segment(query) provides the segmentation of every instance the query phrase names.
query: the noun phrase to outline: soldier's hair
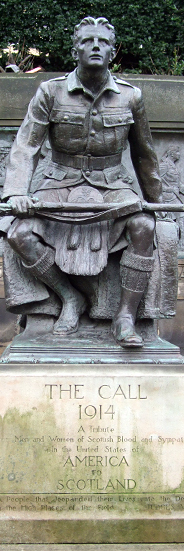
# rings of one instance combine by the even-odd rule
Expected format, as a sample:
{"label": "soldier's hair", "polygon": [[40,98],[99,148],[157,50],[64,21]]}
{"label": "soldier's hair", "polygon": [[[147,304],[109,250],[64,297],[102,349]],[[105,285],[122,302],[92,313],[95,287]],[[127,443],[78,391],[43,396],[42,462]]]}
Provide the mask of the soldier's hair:
{"label": "soldier's hair", "polygon": [[88,16],[81,20],[81,22],[77,25],[76,25],[74,29],[73,42],[74,47],[76,46],[78,42],[79,32],[82,26],[93,25],[96,27],[100,25],[104,26],[111,31],[110,40],[110,42],[113,48],[115,45],[115,33],[114,26],[110,24],[108,20],[107,19],[103,17],[95,18]]}

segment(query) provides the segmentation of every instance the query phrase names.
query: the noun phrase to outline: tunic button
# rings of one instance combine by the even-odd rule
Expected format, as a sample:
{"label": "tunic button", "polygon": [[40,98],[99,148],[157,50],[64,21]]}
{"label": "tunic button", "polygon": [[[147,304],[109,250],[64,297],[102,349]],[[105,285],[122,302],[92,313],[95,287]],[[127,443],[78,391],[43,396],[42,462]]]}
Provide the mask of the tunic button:
{"label": "tunic button", "polygon": [[53,173],[53,171],[51,169],[49,172],[50,177]]}
{"label": "tunic button", "polygon": [[90,171],[88,169],[86,172],[86,176],[90,176]]}
{"label": "tunic button", "polygon": [[64,116],[64,121],[67,121],[69,118],[69,116],[67,115]]}
{"label": "tunic button", "polygon": [[93,110],[92,113],[92,115],[96,116],[97,114],[97,110]]}
{"label": "tunic button", "polygon": [[90,133],[91,136],[95,136],[95,130],[92,130]]}
{"label": "tunic button", "polygon": [[123,122],[121,121],[123,120],[121,116],[118,120],[119,122]]}

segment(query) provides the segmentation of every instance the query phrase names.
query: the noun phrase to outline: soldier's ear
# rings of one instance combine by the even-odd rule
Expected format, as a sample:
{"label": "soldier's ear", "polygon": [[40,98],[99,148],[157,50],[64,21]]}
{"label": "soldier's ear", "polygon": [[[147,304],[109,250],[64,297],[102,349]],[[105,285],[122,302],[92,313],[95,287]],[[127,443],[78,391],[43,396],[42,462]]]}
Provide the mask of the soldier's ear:
{"label": "soldier's ear", "polygon": [[110,60],[109,59],[110,63],[116,56],[116,49],[112,47],[111,49]]}
{"label": "soldier's ear", "polygon": [[76,48],[73,47],[71,51],[73,59],[76,61],[78,60],[78,53],[76,49]]}

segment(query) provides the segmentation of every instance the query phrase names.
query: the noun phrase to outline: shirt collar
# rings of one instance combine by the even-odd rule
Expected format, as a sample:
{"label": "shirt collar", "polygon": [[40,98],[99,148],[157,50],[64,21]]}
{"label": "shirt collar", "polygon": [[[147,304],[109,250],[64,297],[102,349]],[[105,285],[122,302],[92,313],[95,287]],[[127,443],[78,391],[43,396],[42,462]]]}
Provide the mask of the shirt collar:
{"label": "shirt collar", "polygon": [[[79,78],[77,74],[77,69],[76,69],[71,73],[70,73],[67,80],[68,86],[68,90],[69,92],[73,92],[77,90],[82,90],[86,92],[87,90],[83,85]],[[120,93],[120,92],[117,85],[110,72],[108,70],[108,77],[106,82],[102,90],[103,93],[106,89],[112,91],[116,93]]]}

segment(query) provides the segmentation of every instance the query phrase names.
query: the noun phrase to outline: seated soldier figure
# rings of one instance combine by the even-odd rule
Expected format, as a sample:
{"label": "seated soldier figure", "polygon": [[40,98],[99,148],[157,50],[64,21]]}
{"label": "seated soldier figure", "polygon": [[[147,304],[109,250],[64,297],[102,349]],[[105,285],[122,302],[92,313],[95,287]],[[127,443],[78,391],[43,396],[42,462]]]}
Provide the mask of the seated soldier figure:
{"label": "seated soldier figure", "polygon": [[[46,312],[46,304],[49,299],[49,290],[53,290],[63,305],[54,327],[54,334],[65,335],[77,331],[80,316],[86,310],[86,299],[83,292],[74,286],[70,276],[93,276],[101,273],[107,263],[109,254],[115,251],[122,251],[120,265],[122,284],[120,304],[112,323],[112,331],[116,341],[122,346],[143,346],[142,338],[136,333],[135,323],[138,306],[145,291],[153,266],[153,244],[155,225],[154,215],[130,210],[125,216],[112,209],[110,222],[102,215],[90,213],[82,215],[64,213],[29,217],[28,210],[39,200],[55,203],[72,202],[117,203],[133,205],[139,199],[121,162],[121,156],[129,141],[132,161],[143,196],[148,202],[161,202],[161,184],[156,156],[153,147],[140,90],[129,84],[112,76],[107,68],[114,55],[114,29],[105,18],[86,17],[75,29],[74,36],[73,55],[78,67],[67,76],[53,79],[41,84],[36,94],[30,103],[26,117],[18,133],[10,154],[2,200],[10,199],[14,215],[7,234],[8,247],[12,248],[16,266],[15,271],[8,252],[5,262],[5,280],[7,291],[7,304],[10,310],[17,312],[36,313]],[[52,159],[36,191],[31,194],[31,180],[38,161],[41,148],[48,132],[52,151]],[[12,288],[13,269],[16,274],[16,281]]]}

